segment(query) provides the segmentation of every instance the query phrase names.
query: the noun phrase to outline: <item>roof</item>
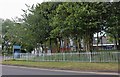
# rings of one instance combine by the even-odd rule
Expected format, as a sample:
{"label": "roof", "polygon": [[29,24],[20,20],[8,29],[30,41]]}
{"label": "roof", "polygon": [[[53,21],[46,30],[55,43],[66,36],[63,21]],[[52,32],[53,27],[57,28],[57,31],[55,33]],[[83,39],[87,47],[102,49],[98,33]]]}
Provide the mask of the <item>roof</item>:
{"label": "roof", "polygon": [[12,47],[15,49],[21,49],[21,46],[15,45]]}
{"label": "roof", "polygon": [[[116,44],[98,44],[98,46],[109,46],[114,45]],[[97,44],[93,44],[93,46],[97,46]]]}

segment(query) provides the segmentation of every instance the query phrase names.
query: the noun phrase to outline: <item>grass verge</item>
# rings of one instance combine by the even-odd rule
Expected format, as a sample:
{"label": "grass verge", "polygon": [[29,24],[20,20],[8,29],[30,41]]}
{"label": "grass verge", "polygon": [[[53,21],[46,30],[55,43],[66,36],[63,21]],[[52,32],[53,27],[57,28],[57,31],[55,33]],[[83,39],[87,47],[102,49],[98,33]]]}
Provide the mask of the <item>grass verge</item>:
{"label": "grass verge", "polygon": [[60,69],[69,70],[86,71],[100,71],[103,72],[101,71],[108,72],[117,72],[118,70],[118,63],[88,63],[74,62],[37,62],[23,61],[3,61],[2,64],[11,65],[25,66],[30,67],[46,68]]}

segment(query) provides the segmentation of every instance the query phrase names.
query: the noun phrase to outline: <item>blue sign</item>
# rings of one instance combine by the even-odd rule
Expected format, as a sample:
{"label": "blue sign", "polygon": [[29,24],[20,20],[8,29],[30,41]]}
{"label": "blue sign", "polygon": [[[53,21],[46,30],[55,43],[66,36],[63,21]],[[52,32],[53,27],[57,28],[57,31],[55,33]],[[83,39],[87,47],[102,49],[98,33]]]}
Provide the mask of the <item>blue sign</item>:
{"label": "blue sign", "polygon": [[20,49],[21,51],[21,46],[15,45],[13,47],[14,58],[20,58],[20,51],[21,53]]}
{"label": "blue sign", "polygon": [[14,45],[13,48],[14,49],[21,49],[21,46]]}
{"label": "blue sign", "polygon": [[20,53],[19,52],[15,52],[14,54],[14,58],[20,58]]}

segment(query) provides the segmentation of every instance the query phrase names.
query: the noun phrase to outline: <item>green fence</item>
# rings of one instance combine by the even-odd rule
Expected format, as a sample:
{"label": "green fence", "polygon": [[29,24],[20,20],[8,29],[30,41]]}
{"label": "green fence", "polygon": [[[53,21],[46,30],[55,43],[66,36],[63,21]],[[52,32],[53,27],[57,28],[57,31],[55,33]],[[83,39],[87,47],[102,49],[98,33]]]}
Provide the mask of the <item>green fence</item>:
{"label": "green fence", "polygon": [[[120,52],[83,52],[79,53],[48,53],[50,54],[46,53],[41,53],[38,55],[33,54],[29,53],[20,53],[20,58],[15,58],[13,59],[20,60],[35,61],[63,61],[78,62],[118,62],[119,59],[120,61],[120,57],[119,56]],[[4,57],[4,60],[8,59],[6,58],[8,57]],[[9,59],[12,59],[13,57],[10,58],[9,56]]]}

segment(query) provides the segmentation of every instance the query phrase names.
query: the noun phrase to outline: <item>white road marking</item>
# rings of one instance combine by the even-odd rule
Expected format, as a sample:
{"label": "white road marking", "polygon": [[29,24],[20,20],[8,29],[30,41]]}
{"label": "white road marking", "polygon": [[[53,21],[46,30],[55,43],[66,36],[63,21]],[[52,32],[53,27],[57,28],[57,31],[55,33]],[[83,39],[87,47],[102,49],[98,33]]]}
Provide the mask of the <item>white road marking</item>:
{"label": "white road marking", "polygon": [[[84,71],[71,71],[71,70],[42,69],[44,68],[22,67],[22,66],[10,66],[10,65],[2,65],[2,66],[5,66],[5,67],[13,67],[13,68],[25,68],[25,69],[34,69],[35,70],[55,71],[55,72],[69,72],[69,73],[88,73],[88,74],[99,74],[99,75],[120,75],[120,74],[117,73],[109,73],[109,72],[84,72]],[[1,65],[0,65],[1,66]]]}

